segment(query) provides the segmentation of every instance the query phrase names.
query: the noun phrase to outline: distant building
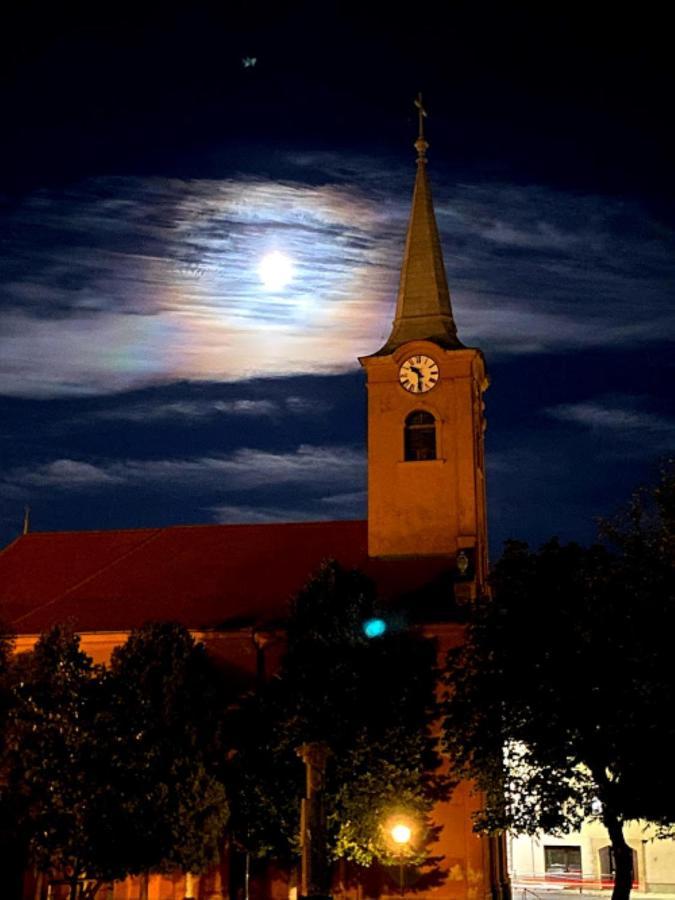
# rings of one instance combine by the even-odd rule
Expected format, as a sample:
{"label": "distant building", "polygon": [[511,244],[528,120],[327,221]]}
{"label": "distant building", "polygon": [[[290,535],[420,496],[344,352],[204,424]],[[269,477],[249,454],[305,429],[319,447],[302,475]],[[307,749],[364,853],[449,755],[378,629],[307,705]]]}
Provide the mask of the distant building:
{"label": "distant building", "polygon": [[[612,889],[614,877],[613,855],[606,830],[599,819],[592,819],[582,825],[581,830],[561,836],[541,835],[537,837],[510,837],[508,845],[509,866],[516,893],[518,887],[541,888],[572,888],[591,890]],[[644,892],[675,895],[675,842],[671,839],[656,839],[656,828],[640,822],[629,822],[624,827],[626,839],[633,852],[634,889]]]}
{"label": "distant building", "polygon": [[[359,359],[366,373],[368,397],[368,521],[262,525],[213,525],[132,530],[25,534],[0,553],[0,619],[18,633],[18,650],[30,648],[40,633],[57,622],[72,621],[82,636],[83,648],[98,661],[105,660],[131,629],[149,619],[172,619],[184,623],[244,679],[273,664],[279,645],[274,639],[286,615],[288,602],[324,558],[334,558],[347,567],[358,567],[374,579],[383,602],[405,603],[418,623],[438,638],[441,652],[462,639],[462,628],[454,619],[457,603],[469,601],[482,589],[487,573],[483,393],[488,383],[482,353],[460,343],[454,321],[427,173],[425,140],[421,132],[417,142],[417,172],[392,333],[381,350]],[[428,900],[478,900],[501,897],[508,887],[502,842],[473,834],[471,816],[477,802],[465,784],[437,809],[436,821],[444,826],[435,848],[447,873],[442,884],[425,892]],[[198,897],[225,898],[227,878],[224,871],[201,879]],[[183,897],[181,880],[154,878],[149,900]],[[261,897],[288,897],[288,886],[278,878],[260,887]],[[114,900],[137,898],[138,885],[132,880],[115,888]]]}

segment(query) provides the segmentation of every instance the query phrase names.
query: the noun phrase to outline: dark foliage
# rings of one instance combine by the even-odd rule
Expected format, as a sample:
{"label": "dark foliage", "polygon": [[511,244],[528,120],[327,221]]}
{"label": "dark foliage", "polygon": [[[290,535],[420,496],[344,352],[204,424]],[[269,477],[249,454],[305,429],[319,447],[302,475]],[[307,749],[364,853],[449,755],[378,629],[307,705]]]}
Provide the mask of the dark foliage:
{"label": "dark foliage", "polygon": [[11,667],[12,704],[8,714],[4,759],[7,799],[14,811],[18,833],[23,835],[28,860],[41,871],[55,871],[70,877],[73,892],[77,881],[86,870],[97,878],[115,878],[124,874],[121,866],[105,869],[99,865],[101,847],[98,824],[113,800],[112,785],[101,775],[93,749],[97,741],[96,719],[102,695],[102,673],[80,649],[79,638],[66,628],[57,627],[41,637],[32,652],[19,656]]}
{"label": "dark foliage", "polygon": [[367,639],[362,625],[375,611],[373,586],[361,573],[345,571],[334,562],[325,564],[294,600],[288,631],[288,646],[279,675],[259,688],[241,708],[236,733],[242,740],[232,761],[233,825],[238,841],[253,853],[288,861],[297,853],[299,799],[304,789],[304,771],[296,752],[303,743],[320,740],[330,748],[327,776],[327,800],[331,855],[369,866],[374,860],[391,861],[395,855],[383,829],[384,822],[396,811],[406,812],[418,825],[416,846],[411,849],[411,862],[426,859],[425,844],[430,832],[429,813],[434,801],[449,787],[443,778],[434,774],[439,762],[430,728],[438,713],[435,700],[435,648],[432,642],[394,624],[381,638]]}
{"label": "dark foliage", "polygon": [[125,645],[115,650],[109,670],[92,665],[91,659],[79,649],[79,637],[66,628],[57,627],[40,638],[32,652],[19,656],[9,669],[12,703],[8,711],[3,761],[6,777],[2,806],[13,813],[16,830],[26,847],[26,860],[41,871],[70,879],[73,897],[80,879],[88,877],[87,897],[93,895],[101,883],[152,870],[203,871],[217,856],[228,814],[224,785],[218,776],[223,757],[220,679],[203,650],[181,625],[151,624],[132,633]]}
{"label": "dark foliage", "polygon": [[151,623],[133,632],[125,644],[113,652],[107,683],[106,722],[98,723],[108,736],[104,748],[111,782],[115,787],[118,799],[110,826],[110,858],[122,860],[128,872],[149,870],[201,872],[217,857],[228,815],[224,786],[218,776],[225,750],[222,743],[222,724],[220,680],[202,644],[196,644],[185,627],[172,623]]}
{"label": "dark foliage", "polygon": [[576,827],[591,814],[592,801],[599,799],[617,862],[615,897],[626,897],[630,891],[632,858],[621,831],[624,820],[642,818],[666,824],[675,821],[674,793],[669,775],[669,752],[675,734],[671,713],[675,699],[675,670],[670,663],[671,637],[675,624],[674,560],[675,482],[672,470],[665,470],[657,487],[638,491],[626,513],[603,525],[603,533],[613,541],[613,551],[598,545],[586,549],[575,544],[563,546],[555,539],[534,553],[523,543],[509,542],[493,574],[493,598],[484,598],[472,611],[465,645],[449,653],[445,678],[448,690],[444,726],[445,744],[459,774],[474,778],[487,797],[486,809],[477,820],[477,829],[493,831],[509,828],[517,833],[562,832]]}

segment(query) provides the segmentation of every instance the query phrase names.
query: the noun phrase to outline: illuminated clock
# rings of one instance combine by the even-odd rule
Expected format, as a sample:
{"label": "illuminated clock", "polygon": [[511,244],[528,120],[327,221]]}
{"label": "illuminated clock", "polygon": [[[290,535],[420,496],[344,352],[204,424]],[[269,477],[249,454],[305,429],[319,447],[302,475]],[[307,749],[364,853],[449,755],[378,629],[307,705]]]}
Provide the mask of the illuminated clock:
{"label": "illuminated clock", "polygon": [[431,358],[425,355],[415,355],[405,360],[399,368],[399,381],[402,387],[407,391],[415,394],[424,393],[432,389],[438,381],[439,371],[437,363]]}

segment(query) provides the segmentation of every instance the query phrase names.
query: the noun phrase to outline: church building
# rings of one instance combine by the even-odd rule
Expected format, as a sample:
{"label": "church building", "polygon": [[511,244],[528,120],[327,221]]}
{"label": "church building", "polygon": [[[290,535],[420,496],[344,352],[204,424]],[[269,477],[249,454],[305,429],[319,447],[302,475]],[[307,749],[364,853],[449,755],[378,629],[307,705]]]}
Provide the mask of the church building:
{"label": "church building", "polygon": [[[384,347],[359,358],[366,378],[368,429],[368,520],[256,525],[204,525],[101,531],[24,534],[0,552],[0,621],[17,635],[16,651],[29,650],[41,633],[58,623],[71,622],[82,638],[82,648],[98,662],[106,660],[132,629],[151,619],[181,621],[218,657],[248,674],[274,665],[275,639],[291,599],[325,558],[333,558],[346,568],[358,568],[375,581],[381,603],[407,602],[420,629],[437,639],[441,655],[463,637],[455,611],[482,591],[487,573],[483,394],[489,384],[481,351],[461,344],[454,320],[427,171],[427,144],[421,127],[416,143],[417,169],[393,326]],[[426,900],[481,900],[502,897],[507,884],[501,841],[474,835],[471,816],[479,801],[467,785],[459,785],[448,802],[439,805],[433,819],[443,826],[433,854],[443,857],[444,882],[423,893]],[[149,900],[184,897],[185,883],[156,876],[150,887]],[[225,880],[216,873],[198,879],[195,898],[227,898]],[[136,900],[139,885],[131,879],[115,887],[114,900]],[[288,886],[275,882],[266,889],[269,899],[288,897]],[[356,900],[357,893],[343,893],[344,900]]]}

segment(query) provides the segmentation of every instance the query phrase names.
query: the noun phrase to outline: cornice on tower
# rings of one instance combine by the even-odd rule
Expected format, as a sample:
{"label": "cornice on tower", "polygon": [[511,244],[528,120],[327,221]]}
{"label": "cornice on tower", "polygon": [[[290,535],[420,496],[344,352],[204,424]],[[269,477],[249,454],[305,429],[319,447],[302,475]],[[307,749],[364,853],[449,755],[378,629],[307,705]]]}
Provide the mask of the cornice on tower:
{"label": "cornice on tower", "polygon": [[431,190],[426,169],[428,144],[424,136],[423,121],[426,114],[422,106],[420,96],[416,102],[419,112],[419,134],[414,146],[417,151],[417,171],[408,226],[395,315],[391,333],[386,343],[375,355],[388,355],[404,343],[416,340],[429,340],[447,349],[458,349],[463,347],[458,337],[453,315],[444,264],[441,244],[434,212]]}

